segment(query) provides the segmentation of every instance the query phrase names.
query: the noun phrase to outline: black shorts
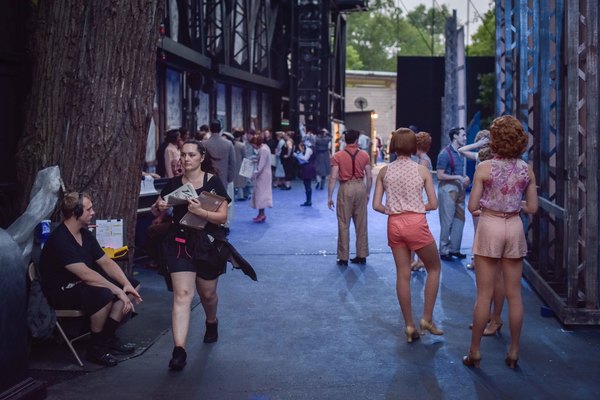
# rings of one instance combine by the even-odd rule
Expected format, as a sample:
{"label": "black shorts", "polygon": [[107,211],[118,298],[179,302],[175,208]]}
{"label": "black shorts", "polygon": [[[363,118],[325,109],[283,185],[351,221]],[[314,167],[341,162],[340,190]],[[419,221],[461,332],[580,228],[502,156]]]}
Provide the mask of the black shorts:
{"label": "black shorts", "polygon": [[169,273],[186,272],[195,272],[198,277],[205,280],[215,280],[226,271],[226,263],[223,263],[222,266],[217,266],[201,261],[195,261],[186,255],[187,256],[178,256],[172,255],[166,257],[167,267]]}
{"label": "black shorts", "polygon": [[206,280],[215,280],[222,274],[226,272],[226,266],[227,260],[221,257],[219,252],[215,252],[215,248],[221,246],[211,244],[205,231],[177,227],[170,232],[163,241],[162,248],[167,269],[169,273],[186,272],[195,272],[199,278]]}
{"label": "black shorts", "polygon": [[[117,300],[117,298],[110,289],[102,287],[91,286],[82,282],[80,282],[69,288],[66,287],[58,293],[48,297],[48,301],[53,308],[58,309],[78,309],[83,311],[86,316],[93,315],[104,307],[109,303]],[[129,281],[134,288],[138,287],[140,282],[134,278],[128,277]],[[105,276],[106,279],[120,288],[122,286],[111,278]]]}

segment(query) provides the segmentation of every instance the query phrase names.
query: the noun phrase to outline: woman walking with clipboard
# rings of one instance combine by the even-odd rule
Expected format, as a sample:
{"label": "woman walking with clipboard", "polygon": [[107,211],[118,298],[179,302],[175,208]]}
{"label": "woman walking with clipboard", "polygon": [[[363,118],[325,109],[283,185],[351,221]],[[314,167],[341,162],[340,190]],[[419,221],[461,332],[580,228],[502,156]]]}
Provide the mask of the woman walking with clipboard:
{"label": "woman walking with clipboard", "polygon": [[[218,302],[217,289],[218,277],[225,272],[226,260],[207,257],[211,244],[208,240],[208,234],[219,235],[223,229],[219,225],[227,221],[227,204],[231,201],[213,166],[213,159],[201,142],[194,140],[188,140],[183,145],[181,151],[181,163],[184,171],[182,176],[172,178],[166,185],[151,210],[155,216],[166,213],[171,207],[173,211],[173,223],[168,234],[163,242],[163,253],[167,269],[171,279],[174,297],[172,311],[172,317],[174,348],[168,367],[173,370],[182,370],[186,364],[185,344],[189,328],[191,305],[195,289],[199,293],[206,318],[206,332],[204,338],[205,343],[217,342],[218,336],[217,306]],[[225,199],[215,212],[203,208],[197,198],[203,191],[211,192]],[[179,222],[189,212],[209,221],[203,230],[183,226]],[[171,194],[175,191],[184,192],[187,187],[192,194],[184,201],[173,200]]]}

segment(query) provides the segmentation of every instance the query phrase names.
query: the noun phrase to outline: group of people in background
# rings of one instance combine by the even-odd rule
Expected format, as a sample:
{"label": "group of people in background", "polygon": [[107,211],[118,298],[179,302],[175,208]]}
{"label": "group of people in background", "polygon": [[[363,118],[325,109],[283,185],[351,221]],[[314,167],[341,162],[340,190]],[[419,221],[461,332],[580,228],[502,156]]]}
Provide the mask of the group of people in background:
{"label": "group of people in background", "polygon": [[[520,157],[527,147],[527,136],[518,120],[510,116],[502,116],[494,120],[489,130],[480,130],[473,144],[467,145],[465,128],[453,128],[448,132],[449,144],[441,149],[436,162],[437,194],[434,186],[432,161],[428,154],[432,141],[430,133],[417,131],[416,127],[400,128],[393,133],[390,142],[390,163],[382,168],[376,177],[372,206],[374,210],[387,215],[387,234],[397,273],[396,288],[398,300],[405,324],[404,331],[408,343],[417,340],[426,331],[435,335],[443,335],[433,319],[441,272],[441,260],[450,262],[468,257],[460,251],[466,217],[465,200],[471,182],[465,171],[466,159],[476,160],[477,165],[468,206],[474,221],[473,257],[468,267],[476,271],[477,293],[473,316],[471,344],[462,364],[477,368],[481,359],[480,347],[481,337],[497,333],[504,324],[500,317],[504,300],[508,300],[511,341],[505,360],[508,367],[515,368],[519,355],[519,341],[523,317],[521,290],[522,259],[528,253],[520,213],[535,213],[538,205],[533,171]],[[272,189],[291,190],[294,178],[299,177],[303,183],[306,199],[300,206],[312,207],[313,183],[315,190],[323,190],[327,181],[328,208],[335,210],[338,223],[337,264],[346,267],[348,263],[365,264],[368,256],[367,211],[373,178],[370,157],[370,145],[357,130],[347,130],[337,152],[332,155],[332,137],[326,129],[308,128],[303,136],[292,131],[262,131],[234,129],[233,133],[223,132],[217,120],[202,128],[191,142],[181,130],[167,132],[156,171],[162,176],[179,178],[178,183],[190,182],[199,188],[210,186],[227,199],[225,209],[212,214],[192,203],[187,208],[206,215],[209,222],[227,224],[233,213],[232,202],[246,200],[259,212],[252,222],[261,223],[266,221],[265,209],[273,206]],[[186,297],[173,311],[175,347],[171,367],[180,370],[185,364],[184,345],[190,313],[176,314],[176,308],[189,309],[190,299]],[[206,310],[207,341],[216,340],[216,283],[206,283],[199,277],[196,283]],[[420,269],[427,271],[422,314],[417,323],[413,317],[410,290],[411,272]],[[439,208],[440,231],[439,246],[432,236],[425,213]],[[245,157],[254,162],[252,178],[241,177],[238,172]],[[353,222],[356,234],[356,257],[350,259],[349,230]],[[156,215],[162,216],[170,207],[160,198],[155,205]],[[173,283],[188,290],[193,288],[186,277],[185,282]],[[203,269],[202,264],[180,268],[184,271]],[[215,280],[221,272],[217,271],[206,280]],[[337,186],[337,199],[334,206],[333,194]]]}

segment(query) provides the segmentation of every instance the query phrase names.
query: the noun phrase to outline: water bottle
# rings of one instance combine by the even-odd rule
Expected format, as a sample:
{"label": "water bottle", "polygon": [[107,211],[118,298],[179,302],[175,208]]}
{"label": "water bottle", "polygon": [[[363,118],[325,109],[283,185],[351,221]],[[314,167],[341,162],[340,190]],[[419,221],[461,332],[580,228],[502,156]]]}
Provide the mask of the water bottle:
{"label": "water bottle", "polygon": [[51,221],[49,220],[43,220],[39,223],[38,228],[38,235],[40,246],[40,248],[43,248],[45,243],[47,240],[50,234],[51,228]]}

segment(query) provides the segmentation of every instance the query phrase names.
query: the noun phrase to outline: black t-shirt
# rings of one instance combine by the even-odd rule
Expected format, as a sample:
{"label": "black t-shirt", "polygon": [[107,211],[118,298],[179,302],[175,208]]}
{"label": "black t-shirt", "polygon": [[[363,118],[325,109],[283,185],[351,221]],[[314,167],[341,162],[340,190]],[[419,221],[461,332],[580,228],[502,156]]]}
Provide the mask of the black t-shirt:
{"label": "black t-shirt", "polygon": [[[225,198],[228,203],[232,201],[231,200],[226,191],[221,180],[214,174],[203,186],[199,188],[195,188],[197,195],[204,191],[210,192],[214,190],[214,193]],[[164,199],[169,194],[183,185],[182,180],[183,176],[177,176],[170,179],[161,191],[161,197]],[[177,205],[173,206],[173,221],[178,225],[179,222],[188,211],[188,206],[184,204],[182,205]],[[210,224],[215,225],[208,221],[207,230]]]}
{"label": "black t-shirt", "polygon": [[86,229],[81,229],[82,241],[81,247],[66,226],[62,223],[51,233],[41,252],[39,267],[42,287],[45,294],[50,297],[57,293],[62,292],[61,287],[80,281],[80,278],[64,267],[67,265],[77,263],[83,263],[90,268],[100,272],[101,268],[95,263],[105,254],[93,234]]}

